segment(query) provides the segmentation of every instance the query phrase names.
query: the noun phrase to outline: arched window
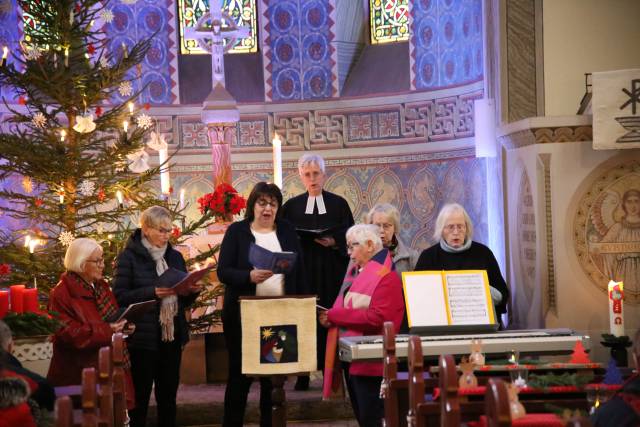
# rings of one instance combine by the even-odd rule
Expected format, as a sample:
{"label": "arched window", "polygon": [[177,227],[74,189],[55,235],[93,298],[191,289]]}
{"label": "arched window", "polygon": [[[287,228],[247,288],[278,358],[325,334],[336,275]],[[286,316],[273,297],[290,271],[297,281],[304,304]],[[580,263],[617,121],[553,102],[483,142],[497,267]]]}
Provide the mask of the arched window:
{"label": "arched window", "polygon": [[[250,28],[249,37],[237,40],[234,46],[229,52],[232,53],[240,53],[257,52],[257,46],[256,0],[222,0],[222,9],[234,20],[237,25]],[[207,54],[198,44],[196,40],[192,39],[188,39],[184,37],[185,28],[194,27],[201,16],[209,10],[209,0],[178,0],[178,6],[181,54]],[[216,4],[221,0],[211,0]]]}
{"label": "arched window", "polygon": [[404,41],[409,41],[409,9],[408,0],[369,0],[370,16],[370,25],[371,43],[374,44]]}

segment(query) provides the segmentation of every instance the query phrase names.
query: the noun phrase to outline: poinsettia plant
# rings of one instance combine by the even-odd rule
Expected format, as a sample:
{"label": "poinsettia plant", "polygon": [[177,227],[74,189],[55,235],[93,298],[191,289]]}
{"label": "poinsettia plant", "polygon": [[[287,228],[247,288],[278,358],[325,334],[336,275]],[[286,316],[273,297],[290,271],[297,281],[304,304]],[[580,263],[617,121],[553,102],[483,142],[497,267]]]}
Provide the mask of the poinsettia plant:
{"label": "poinsettia plant", "polygon": [[241,212],[246,206],[246,200],[237,191],[234,187],[226,183],[218,184],[213,193],[206,194],[197,200],[199,204],[200,212],[204,215],[211,215],[222,219],[226,219]]}

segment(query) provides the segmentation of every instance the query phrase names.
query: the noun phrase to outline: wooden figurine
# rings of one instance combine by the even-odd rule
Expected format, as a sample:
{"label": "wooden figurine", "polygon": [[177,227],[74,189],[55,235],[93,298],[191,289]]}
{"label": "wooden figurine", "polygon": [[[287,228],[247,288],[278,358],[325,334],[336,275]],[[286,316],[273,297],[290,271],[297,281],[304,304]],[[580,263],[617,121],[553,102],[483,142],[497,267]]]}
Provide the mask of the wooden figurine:
{"label": "wooden figurine", "polygon": [[482,352],[482,339],[471,339],[471,353],[468,360],[478,367],[485,365],[485,358]]}
{"label": "wooden figurine", "polygon": [[473,372],[474,368],[474,364],[466,357],[462,357],[460,364],[460,368],[462,373],[459,379],[459,389],[478,387],[478,381]]}

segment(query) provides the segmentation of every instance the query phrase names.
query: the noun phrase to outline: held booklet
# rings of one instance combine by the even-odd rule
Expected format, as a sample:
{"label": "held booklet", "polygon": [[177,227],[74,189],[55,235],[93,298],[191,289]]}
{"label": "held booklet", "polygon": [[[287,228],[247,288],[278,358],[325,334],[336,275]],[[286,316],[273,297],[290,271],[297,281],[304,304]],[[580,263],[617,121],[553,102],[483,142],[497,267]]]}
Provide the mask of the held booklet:
{"label": "held booklet", "polygon": [[214,268],[212,265],[199,270],[195,270],[189,273],[184,272],[171,267],[162,274],[158,279],[158,287],[171,288],[180,296],[185,296],[190,294],[190,286],[201,280],[210,270]]}
{"label": "held booklet", "polygon": [[342,226],[335,227],[318,229],[314,229],[296,228],[297,233],[301,239],[313,240],[315,239],[333,235],[336,232],[342,228]]}
{"label": "held booklet", "polygon": [[408,323],[411,330],[426,331],[430,330],[447,332],[452,330],[497,329],[497,324],[489,287],[488,277],[485,270],[459,270],[457,271],[426,271],[404,272],[402,276]]}
{"label": "held booklet", "polygon": [[249,250],[249,261],[256,269],[269,270],[276,274],[288,274],[293,270],[296,260],[296,253],[292,252],[273,252],[258,245],[252,242],[251,242]]}
{"label": "held booklet", "polygon": [[118,316],[114,322],[118,322],[123,319],[126,319],[127,321],[135,324],[137,320],[141,318],[144,314],[153,309],[157,304],[157,300],[153,299],[155,300],[150,300],[131,304]]}

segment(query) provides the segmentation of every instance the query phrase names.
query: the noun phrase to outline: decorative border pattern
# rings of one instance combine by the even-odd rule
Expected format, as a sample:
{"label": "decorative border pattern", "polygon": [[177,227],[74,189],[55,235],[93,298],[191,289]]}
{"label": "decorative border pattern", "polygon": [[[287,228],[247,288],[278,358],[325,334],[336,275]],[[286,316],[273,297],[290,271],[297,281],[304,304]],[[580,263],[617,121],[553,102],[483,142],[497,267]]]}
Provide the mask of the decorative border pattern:
{"label": "decorative border pattern", "polygon": [[557,314],[557,302],[556,281],[555,262],[553,237],[552,203],[550,166],[551,158],[551,153],[545,153],[538,155],[544,168],[544,186],[545,208],[545,226],[547,254],[547,287],[546,291],[547,303],[547,307],[553,314]]}
{"label": "decorative border pattern", "polygon": [[593,141],[592,126],[566,126],[564,127],[556,127],[534,128],[522,130],[499,138],[500,143],[507,149],[514,149],[536,144],[572,142],[589,141]]}

